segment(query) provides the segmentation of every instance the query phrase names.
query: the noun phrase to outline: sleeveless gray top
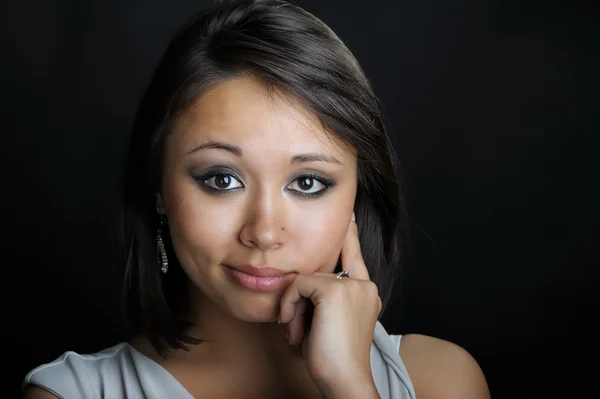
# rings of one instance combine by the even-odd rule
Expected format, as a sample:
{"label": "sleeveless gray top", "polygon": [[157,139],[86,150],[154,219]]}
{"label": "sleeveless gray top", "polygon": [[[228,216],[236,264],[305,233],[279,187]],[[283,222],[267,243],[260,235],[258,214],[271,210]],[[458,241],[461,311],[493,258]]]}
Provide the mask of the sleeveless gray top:
{"label": "sleeveless gray top", "polygon": [[[192,395],[164,368],[126,343],[120,343],[116,345],[93,354],[80,354],[70,351],[66,352],[52,362],[38,366],[27,374],[22,385],[23,389],[30,383],[45,389],[63,399],[166,399],[193,399]],[[375,383],[381,399],[416,399],[415,391],[408,374],[399,354],[401,336],[388,334],[380,322],[377,322],[370,354],[371,366]]]}

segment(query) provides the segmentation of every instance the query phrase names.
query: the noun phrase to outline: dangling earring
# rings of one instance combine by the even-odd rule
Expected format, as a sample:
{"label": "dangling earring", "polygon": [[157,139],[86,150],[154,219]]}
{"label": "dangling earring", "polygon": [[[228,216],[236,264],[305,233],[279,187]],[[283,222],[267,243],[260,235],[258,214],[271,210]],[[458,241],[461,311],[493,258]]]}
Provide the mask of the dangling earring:
{"label": "dangling earring", "polygon": [[160,225],[157,231],[157,263],[161,265],[161,273],[166,274],[168,270],[168,261],[166,252],[164,246],[162,235],[163,226],[167,224],[166,216],[163,213],[161,216]]}

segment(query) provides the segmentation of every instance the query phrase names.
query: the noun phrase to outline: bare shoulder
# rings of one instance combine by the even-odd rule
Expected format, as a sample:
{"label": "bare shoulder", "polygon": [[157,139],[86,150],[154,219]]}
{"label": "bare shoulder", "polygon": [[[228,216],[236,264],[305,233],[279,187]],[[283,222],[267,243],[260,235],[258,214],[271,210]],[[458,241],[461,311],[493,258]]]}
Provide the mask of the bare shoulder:
{"label": "bare shoulder", "polygon": [[469,352],[461,347],[448,341],[428,336],[416,334],[408,334],[402,337],[400,349],[400,354],[415,388],[417,397],[425,399],[436,399],[440,398],[449,399],[457,398],[466,399],[490,399],[490,394],[485,377],[479,365]]}
{"label": "bare shoulder", "polygon": [[23,399],[57,399],[58,397],[46,390],[34,385],[30,385],[26,387],[23,395]]}

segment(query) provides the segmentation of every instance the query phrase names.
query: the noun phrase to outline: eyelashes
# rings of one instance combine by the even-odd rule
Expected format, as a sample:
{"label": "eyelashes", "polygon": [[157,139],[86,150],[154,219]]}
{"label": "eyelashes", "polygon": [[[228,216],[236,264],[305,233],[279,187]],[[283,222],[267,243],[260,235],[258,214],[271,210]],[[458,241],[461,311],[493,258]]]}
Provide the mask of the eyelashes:
{"label": "eyelashes", "polygon": [[[316,197],[324,195],[335,183],[331,180],[327,179],[322,176],[312,173],[304,173],[292,181],[287,187],[294,186],[299,187],[288,189],[291,191],[305,197]],[[321,189],[313,190],[315,187],[315,185],[323,187]]]}
{"label": "eyelashes", "polygon": [[[218,168],[213,168],[200,175],[194,175],[193,178],[199,183],[201,188],[209,193],[222,194],[227,192],[236,191],[243,187],[241,180],[236,173],[229,169],[220,167]],[[233,187],[228,187],[232,182],[233,180],[239,184]],[[227,187],[222,187],[224,185]]]}
{"label": "eyelashes", "polygon": [[[200,175],[193,176],[203,190],[209,193],[218,195],[229,194],[241,190],[245,188],[240,177],[231,169],[219,167],[220,168],[214,168]],[[329,190],[335,186],[335,182],[317,173],[311,172],[301,174],[286,186],[286,190],[300,197],[307,198],[318,198],[328,193]]]}

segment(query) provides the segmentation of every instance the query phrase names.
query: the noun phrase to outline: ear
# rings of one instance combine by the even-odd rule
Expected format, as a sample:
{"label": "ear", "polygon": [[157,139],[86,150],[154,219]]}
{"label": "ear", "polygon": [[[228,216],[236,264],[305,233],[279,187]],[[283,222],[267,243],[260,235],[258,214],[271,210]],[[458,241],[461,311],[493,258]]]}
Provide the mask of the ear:
{"label": "ear", "polygon": [[164,202],[161,194],[157,192],[155,195],[156,201],[156,206],[157,212],[161,214],[165,214]]}

